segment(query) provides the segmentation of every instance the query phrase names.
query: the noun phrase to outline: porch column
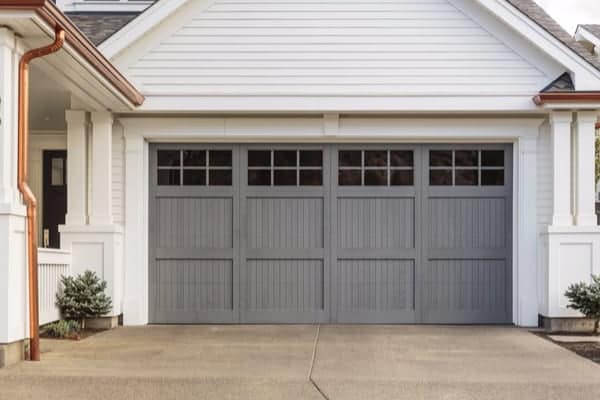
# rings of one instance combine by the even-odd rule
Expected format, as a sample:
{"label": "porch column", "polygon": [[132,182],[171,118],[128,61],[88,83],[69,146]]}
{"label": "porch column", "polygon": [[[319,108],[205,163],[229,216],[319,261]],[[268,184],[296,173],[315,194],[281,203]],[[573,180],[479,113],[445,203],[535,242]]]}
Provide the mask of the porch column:
{"label": "porch column", "polygon": [[92,112],[91,116],[92,122],[92,162],[91,167],[92,171],[91,208],[90,225],[112,225],[113,221],[112,214],[112,130],[113,120],[111,112]]}
{"label": "porch column", "polygon": [[17,148],[18,94],[17,90],[18,72],[18,61],[23,53],[23,49],[14,33],[8,29],[0,27],[0,368],[19,361],[24,358],[25,339],[28,335],[27,276],[25,249],[25,209],[20,201],[17,185]]}
{"label": "porch column", "polygon": [[82,110],[66,110],[67,132],[67,206],[66,225],[71,226],[83,226],[87,224],[87,188],[86,184],[87,168],[86,124],[87,126],[86,112]]}
{"label": "porch column", "polygon": [[595,214],[595,126],[598,116],[597,112],[591,111],[585,112],[577,112],[577,116],[575,124],[576,132],[576,140],[575,173],[576,185],[575,197],[576,201],[575,212],[575,222],[577,226],[597,226],[597,218]]}
{"label": "porch column", "polygon": [[553,205],[552,226],[569,226],[573,225],[573,219],[571,201],[571,141],[572,119],[572,112],[552,112],[550,116],[551,134],[552,169]]}

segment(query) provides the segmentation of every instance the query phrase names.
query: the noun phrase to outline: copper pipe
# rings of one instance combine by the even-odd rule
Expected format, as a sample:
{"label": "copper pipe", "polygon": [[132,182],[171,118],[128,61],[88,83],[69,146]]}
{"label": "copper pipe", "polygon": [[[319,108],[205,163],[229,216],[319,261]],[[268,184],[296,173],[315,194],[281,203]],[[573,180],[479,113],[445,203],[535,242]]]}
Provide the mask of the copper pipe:
{"label": "copper pipe", "polygon": [[19,98],[18,111],[18,186],[27,209],[27,244],[28,266],[29,296],[30,351],[29,357],[30,361],[40,361],[39,328],[38,283],[37,240],[37,201],[27,182],[28,178],[28,143],[29,129],[28,125],[29,113],[29,64],[33,59],[42,57],[56,52],[62,48],[65,40],[65,31],[56,25],[54,42],[50,45],[30,50],[22,56],[19,65],[19,79],[18,94]]}

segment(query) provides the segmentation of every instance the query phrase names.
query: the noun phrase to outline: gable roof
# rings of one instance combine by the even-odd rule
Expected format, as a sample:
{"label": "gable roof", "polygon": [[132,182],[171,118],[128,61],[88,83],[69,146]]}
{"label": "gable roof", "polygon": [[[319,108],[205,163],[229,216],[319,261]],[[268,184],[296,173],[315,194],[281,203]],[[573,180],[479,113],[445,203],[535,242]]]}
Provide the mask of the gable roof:
{"label": "gable roof", "polygon": [[505,0],[516,8],[547,31],[549,33],[598,70],[600,70],[600,61],[596,58],[585,47],[579,43],[568,33],[540,6],[533,0]]}
{"label": "gable roof", "polygon": [[68,13],[66,14],[73,22],[90,40],[94,45],[98,45],[107,39],[135,18],[139,13],[135,12],[119,13],[108,13],[104,12],[100,13],[96,12],[90,12],[86,13]]}

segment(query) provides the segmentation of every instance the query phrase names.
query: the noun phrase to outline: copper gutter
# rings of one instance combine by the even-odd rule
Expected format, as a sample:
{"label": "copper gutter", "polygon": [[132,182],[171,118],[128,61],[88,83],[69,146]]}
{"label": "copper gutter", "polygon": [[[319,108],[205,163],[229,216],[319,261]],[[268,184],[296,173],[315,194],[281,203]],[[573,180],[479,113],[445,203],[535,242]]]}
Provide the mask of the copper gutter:
{"label": "copper gutter", "polygon": [[102,54],[89,40],[73,23],[70,19],[61,12],[54,3],[48,0],[0,0],[0,10],[27,10],[34,11],[40,18],[51,26],[62,26],[65,32],[65,41],[70,46],[97,70],[100,74],[130,102],[135,106],[139,106],[144,103],[145,98]]}
{"label": "copper gutter", "polygon": [[533,98],[534,103],[539,106],[543,105],[547,103],[556,102],[600,102],[600,92],[575,92],[558,92],[540,93]]}
{"label": "copper gutter", "polygon": [[28,141],[29,129],[28,125],[29,113],[29,63],[34,59],[46,56],[56,52],[62,48],[65,41],[65,31],[57,25],[55,29],[55,41],[50,45],[30,50],[23,55],[19,64],[19,71],[18,94],[19,98],[18,109],[18,186],[27,209],[27,244],[28,266],[29,298],[30,351],[29,356],[30,361],[40,361],[39,333],[38,277],[37,246],[37,201],[27,182],[28,178]]}

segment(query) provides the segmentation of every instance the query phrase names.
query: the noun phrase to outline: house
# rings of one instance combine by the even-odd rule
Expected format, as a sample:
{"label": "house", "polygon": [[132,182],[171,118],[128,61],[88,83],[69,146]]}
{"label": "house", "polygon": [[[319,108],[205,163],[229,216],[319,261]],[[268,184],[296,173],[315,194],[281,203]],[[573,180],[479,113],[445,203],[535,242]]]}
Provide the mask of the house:
{"label": "house", "polygon": [[26,211],[19,193],[17,137],[19,60],[24,51],[53,42],[57,28],[67,35],[61,50],[30,63],[29,181],[40,207],[37,241],[54,257],[67,254],[73,274],[91,269],[107,280],[114,316],[122,315],[124,325],[195,323],[344,323],[511,324],[527,327],[577,316],[562,295],[570,283],[589,280],[592,273],[600,273],[600,234],[595,215],[594,158],[595,129],[600,109],[600,61],[591,48],[600,35],[587,28],[573,39],[532,0],[343,1],[327,2],[228,0],[95,1],[77,0],[1,0],[0,9],[0,332],[4,352],[22,354],[23,341],[30,336],[28,284]]}

